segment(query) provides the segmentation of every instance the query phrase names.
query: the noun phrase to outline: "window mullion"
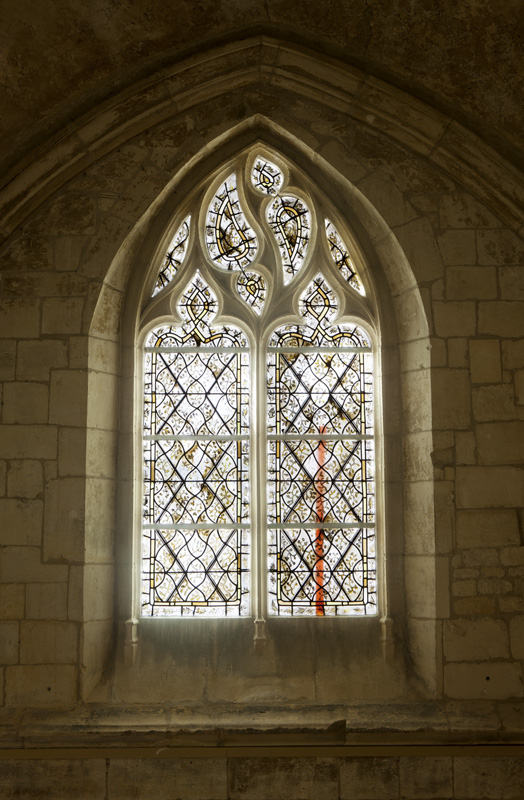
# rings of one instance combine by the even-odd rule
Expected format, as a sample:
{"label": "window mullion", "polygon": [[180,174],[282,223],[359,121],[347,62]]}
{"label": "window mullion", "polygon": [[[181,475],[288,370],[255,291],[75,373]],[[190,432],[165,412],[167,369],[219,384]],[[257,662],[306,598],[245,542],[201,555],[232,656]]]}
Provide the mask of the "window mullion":
{"label": "window mullion", "polygon": [[264,388],[266,384],[266,368],[264,348],[257,342],[253,350],[252,359],[253,370],[252,393],[252,423],[253,429],[252,452],[255,456],[252,460],[252,492],[253,498],[251,522],[252,528],[252,554],[253,610],[256,626],[255,639],[264,638],[264,633],[261,629],[267,616],[267,536],[266,530],[267,510],[267,451],[267,406]]}

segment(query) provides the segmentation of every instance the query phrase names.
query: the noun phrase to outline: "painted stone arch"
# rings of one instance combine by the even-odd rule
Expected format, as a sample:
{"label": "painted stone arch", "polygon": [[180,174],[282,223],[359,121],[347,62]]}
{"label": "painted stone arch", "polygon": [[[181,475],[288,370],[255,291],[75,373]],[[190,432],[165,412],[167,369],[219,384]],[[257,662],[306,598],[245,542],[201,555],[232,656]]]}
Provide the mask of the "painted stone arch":
{"label": "painted stone arch", "polygon": [[[433,513],[433,488],[430,453],[432,448],[430,378],[430,352],[427,321],[421,296],[410,266],[391,229],[365,196],[333,166],[314,155],[310,148],[267,119],[251,119],[212,142],[178,173],[136,222],[110,266],[92,317],[91,330],[95,337],[100,330],[116,341],[118,334],[117,304],[122,304],[120,398],[133,397],[136,366],[134,344],[138,315],[143,307],[148,271],[152,274],[173,230],[173,217],[179,198],[210,181],[234,155],[259,144],[279,154],[316,184],[336,209],[354,238],[355,252],[360,254],[360,269],[365,275],[380,336],[382,381],[384,389],[383,454],[385,481],[382,487],[387,531],[385,573],[388,616],[380,621],[381,660],[394,661],[395,641],[400,644],[397,656],[408,642],[416,673],[431,691],[436,691],[436,571]],[[132,553],[129,532],[133,524],[130,500],[138,472],[132,435],[137,423],[136,413],[125,399],[121,408],[119,446],[119,499],[116,507],[117,529],[117,615],[123,628],[129,654],[135,650],[135,625],[129,618]],[[418,419],[415,432],[403,422],[402,394],[410,391],[410,373],[402,373],[400,353],[417,349],[417,409],[408,406]],[[418,516],[403,514],[404,501],[424,506],[427,520],[423,551],[415,543],[420,531],[408,530]],[[85,500],[93,513],[100,497]],[[111,495],[101,501],[109,509],[114,499]],[[96,404],[97,388],[93,387],[90,396]],[[150,651],[144,654],[143,664],[151,657]]]}

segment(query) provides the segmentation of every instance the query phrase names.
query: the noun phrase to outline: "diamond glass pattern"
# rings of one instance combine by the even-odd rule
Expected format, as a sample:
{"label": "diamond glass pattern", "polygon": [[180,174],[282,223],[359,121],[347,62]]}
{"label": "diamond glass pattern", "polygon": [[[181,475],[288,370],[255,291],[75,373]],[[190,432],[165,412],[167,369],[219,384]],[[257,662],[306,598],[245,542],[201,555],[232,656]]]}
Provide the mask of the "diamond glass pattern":
{"label": "diamond glass pattern", "polygon": [[372,377],[372,354],[368,335],[360,327],[332,324],[337,312],[336,297],[323,278],[319,275],[309,286],[299,302],[305,325],[283,325],[271,335],[268,358],[268,511],[269,533],[269,605],[271,614],[328,616],[375,614],[376,610]]}
{"label": "diamond glass pattern", "polygon": [[211,326],[216,309],[216,299],[198,273],[179,302],[179,312],[184,321],[182,327],[160,326],[148,336],[145,351],[143,556],[143,616],[239,616],[249,613],[249,358],[246,335],[234,326]]}

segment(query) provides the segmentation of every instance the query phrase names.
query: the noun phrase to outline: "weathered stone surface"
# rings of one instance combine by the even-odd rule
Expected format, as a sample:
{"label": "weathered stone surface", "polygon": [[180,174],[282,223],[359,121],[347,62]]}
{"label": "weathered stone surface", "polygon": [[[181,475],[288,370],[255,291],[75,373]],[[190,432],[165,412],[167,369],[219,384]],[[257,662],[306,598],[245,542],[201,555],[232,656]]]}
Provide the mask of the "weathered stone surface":
{"label": "weathered stone surface", "polygon": [[520,800],[524,783],[524,759],[520,757],[509,757],[505,758],[489,757],[479,758],[457,756],[454,760],[454,777],[455,797],[467,800],[476,800],[480,798],[487,798],[491,800]]}
{"label": "weathered stone surface", "polygon": [[448,366],[452,368],[468,368],[469,364],[468,353],[468,340],[463,337],[455,337],[447,340],[448,360]]}
{"label": "weathered stone surface", "polygon": [[81,428],[70,428],[61,426],[59,430],[58,449],[58,470],[60,477],[72,477],[85,475],[86,459],[86,431]]}
{"label": "weathered stone surface", "polygon": [[93,800],[102,800],[105,794],[106,776],[106,764],[104,758],[87,760],[83,759],[18,759],[0,761],[0,794],[6,800],[56,800]]}
{"label": "weathered stone surface", "polygon": [[515,341],[502,340],[503,367],[506,369],[519,369],[524,367],[524,339],[519,339]]}
{"label": "weathered stone surface", "polygon": [[494,422],[477,425],[477,443],[479,464],[524,464],[524,421],[518,422]]}
{"label": "weathered stone surface", "polygon": [[458,511],[456,519],[457,543],[460,548],[483,548],[498,547],[511,544],[518,544],[520,537],[516,510],[499,510],[497,511]]}
{"label": "weathered stone surface", "polygon": [[521,337],[524,333],[524,302],[520,301],[492,301],[478,303],[479,311],[479,315],[478,330],[479,334],[491,334],[508,338]]}
{"label": "weathered stone surface", "polygon": [[412,757],[399,759],[400,775],[400,797],[412,800],[429,800],[433,798],[453,798],[452,773],[452,759],[448,757]]}
{"label": "weathered stone surface", "polygon": [[336,764],[332,759],[317,759],[310,761],[289,758],[265,759],[263,763],[257,759],[232,759],[229,772],[229,797],[233,800],[244,798],[248,800],[263,800],[267,795],[267,784],[269,780],[277,791],[294,800],[336,800],[338,793],[338,772]]}
{"label": "weathered stone surface", "polygon": [[399,787],[399,765],[397,759],[376,757],[372,759],[364,758],[345,758],[340,765],[340,794],[341,800],[384,800],[398,797]]}
{"label": "weathered stone surface", "polygon": [[417,219],[395,228],[395,234],[399,241],[418,280],[422,282],[442,277],[444,273],[444,268],[441,255],[433,236],[433,232],[429,223],[426,219]]}
{"label": "weathered stone surface", "polygon": [[470,230],[449,230],[439,235],[438,242],[443,261],[447,265],[475,264],[477,260],[475,231]]}
{"label": "weathered stone surface", "polygon": [[456,461],[457,465],[472,465],[476,463],[476,440],[473,432],[465,431],[460,431],[455,433],[455,447]]}
{"label": "weathered stone surface", "polygon": [[508,547],[502,549],[500,555],[501,563],[505,566],[524,565],[524,545],[519,547]]}
{"label": "weathered stone surface", "polygon": [[16,621],[2,621],[0,624],[0,660],[3,665],[16,664],[19,659],[19,623]]}
{"label": "weathered stone surface", "polygon": [[28,299],[22,298],[3,298],[0,302],[0,336],[5,339],[14,339],[18,338],[29,339],[33,339],[38,337],[40,329],[40,301],[32,298]]}
{"label": "weathered stone surface", "polygon": [[498,384],[473,387],[472,394],[473,412],[475,419],[481,422],[485,421],[515,419],[516,415],[514,392],[514,388],[512,384]]}
{"label": "weathered stone surface", "polygon": [[[494,599],[484,596],[480,597],[460,597],[454,600],[453,605],[454,612],[457,616],[474,617],[483,617],[494,616],[497,612],[497,605]],[[456,696],[464,696],[460,694]]]}
{"label": "weathered stone surface", "polygon": [[430,420],[428,410],[428,400],[430,396],[431,387],[429,370],[416,370],[404,374],[402,381],[402,402],[405,415],[406,426],[408,431],[413,433],[421,431],[428,430],[430,426]]}
{"label": "weathered stone surface", "polygon": [[[117,426],[118,400],[118,395],[119,385],[116,377],[107,373],[91,371],[88,377],[89,387],[87,410],[87,426],[93,428],[109,430],[115,430]],[[104,397],[104,403],[96,402],[99,397]]]}
{"label": "weathered stone surface", "polygon": [[524,243],[520,237],[510,230],[501,229],[499,230],[482,230],[477,233],[478,250],[479,264],[495,264],[499,265],[510,264],[524,264]]}
{"label": "weathered stone surface", "polygon": [[10,462],[7,478],[7,492],[10,497],[15,497],[32,499],[37,497],[43,491],[43,474],[41,462],[34,460],[26,459],[28,460],[14,460]]}
{"label": "weathered stone surface", "polygon": [[469,427],[471,420],[469,378],[467,370],[454,369],[446,370],[442,369],[433,371],[433,395],[432,399],[433,413],[433,424],[436,429],[457,429]]}
{"label": "weathered stone surface", "polygon": [[[127,800],[131,797],[141,800],[149,800],[153,794],[162,798],[168,786],[172,797],[178,797],[190,800],[225,800],[228,796],[226,771],[227,763],[225,759],[206,759],[204,764],[198,759],[161,759],[111,759],[108,776],[109,800]],[[258,796],[246,794],[242,797]]]}
{"label": "weathered stone surface", "polygon": [[524,616],[520,615],[510,620],[510,625],[511,651],[514,658],[520,659],[524,659]]}
{"label": "weathered stone surface", "polygon": [[82,326],[82,318],[84,306],[84,299],[80,298],[51,298],[44,300],[43,304],[42,319],[42,332],[46,334],[71,334],[80,333]]}
{"label": "weathered stone surface", "polygon": [[501,364],[500,343],[498,339],[474,339],[469,342],[471,377],[472,383],[482,384],[483,383],[500,383],[502,376]]}
{"label": "weathered stone surface", "polygon": [[85,510],[85,488],[84,481],[80,478],[63,478],[56,480],[50,481],[46,489],[46,503],[45,507],[43,549],[45,559],[58,562],[69,561],[82,561],[85,547],[84,538]]}
{"label": "weathered stone surface", "polygon": [[493,228],[498,226],[498,221],[488,208],[471,195],[466,193],[454,193],[452,194],[443,194],[440,199],[440,220],[443,228]]}
{"label": "weathered stone surface", "polygon": [[39,547],[21,546],[6,546],[0,550],[0,582],[12,583],[39,582],[53,582],[68,581],[68,567],[62,564],[43,564],[41,560],[41,551]]}
{"label": "weathered stone surface", "polygon": [[70,706],[76,701],[77,693],[77,675],[75,666],[52,664],[54,665],[29,665],[11,666],[6,669],[6,688],[5,693],[6,705],[19,707],[30,706]]}
{"label": "weathered stone surface", "polygon": [[36,619],[64,620],[67,616],[67,583],[36,583],[34,584],[28,584],[26,590],[26,615],[27,620]]}
{"label": "weathered stone surface", "polygon": [[444,644],[444,654],[447,661],[484,661],[499,658],[509,658],[509,644],[507,624],[503,620],[486,619],[484,620],[455,620],[445,622],[443,626]]}
{"label": "weathered stone surface", "polygon": [[24,615],[25,595],[25,586],[21,584],[6,583],[0,584],[0,619],[13,620],[21,619]]}
{"label": "weathered stone surface", "polygon": [[0,504],[0,545],[40,545],[42,533],[43,500],[33,500],[1,499]]}
{"label": "weathered stone surface", "polygon": [[457,504],[459,508],[520,507],[524,501],[524,470],[513,467],[457,467]]}
{"label": "weathered stone surface", "polygon": [[520,370],[515,373],[515,400],[516,404],[520,405],[524,405],[524,370]]}
{"label": "weathered stone surface", "polygon": [[23,621],[20,626],[20,664],[75,664],[78,659],[77,649],[78,635],[78,628],[75,623],[54,621]]}
{"label": "weathered stone surface", "polygon": [[87,373],[79,370],[53,370],[51,377],[49,421],[64,426],[80,426],[85,425],[87,409],[86,387],[87,383]]}
{"label": "weathered stone surface", "polygon": [[505,300],[524,300],[524,265],[513,267],[503,267],[499,268],[499,274],[501,289],[501,297]]}
{"label": "weathered stone surface", "polygon": [[520,664],[504,662],[488,662],[484,664],[466,663],[468,664],[457,663],[449,664],[444,667],[444,690],[446,695],[452,698],[505,699],[512,697],[523,697],[522,670]]}
{"label": "weathered stone surface", "polygon": [[[493,547],[483,546],[485,547],[462,551],[461,559],[465,567],[482,567],[487,566],[491,567],[499,564],[499,551]],[[490,544],[496,544],[496,539],[495,541]]]}
{"label": "weathered stone surface", "polygon": [[13,380],[15,375],[16,355],[16,351],[17,345],[16,341],[6,341],[8,340],[0,342],[0,380],[5,381]]}
{"label": "weathered stone surface", "polygon": [[16,368],[16,376],[18,380],[48,380],[50,369],[59,369],[67,365],[67,354],[68,350],[66,341],[47,339],[42,341],[21,341],[18,345]]}
{"label": "weathered stone surface", "polygon": [[433,304],[435,320],[435,329],[438,336],[446,337],[462,337],[473,336],[476,332],[476,308],[474,303],[470,301],[449,301],[447,302],[436,302]]}

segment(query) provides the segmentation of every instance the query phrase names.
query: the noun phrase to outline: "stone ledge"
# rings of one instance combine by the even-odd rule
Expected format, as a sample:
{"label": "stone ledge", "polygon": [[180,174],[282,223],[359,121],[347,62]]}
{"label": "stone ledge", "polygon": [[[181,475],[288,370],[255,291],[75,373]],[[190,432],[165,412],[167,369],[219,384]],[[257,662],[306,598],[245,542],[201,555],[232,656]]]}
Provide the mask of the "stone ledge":
{"label": "stone ledge", "polygon": [[206,706],[184,707],[109,708],[100,706],[48,711],[43,709],[3,710],[0,714],[0,750],[33,750],[37,748],[143,748],[169,748],[178,752],[180,748],[221,750],[225,748],[307,747],[352,749],[357,748],[467,747],[524,745],[524,703],[512,703],[510,718],[504,705],[486,701],[479,703],[450,702],[417,704],[320,707],[287,706],[278,709],[265,706],[253,707],[246,713],[229,705],[210,704]]}

